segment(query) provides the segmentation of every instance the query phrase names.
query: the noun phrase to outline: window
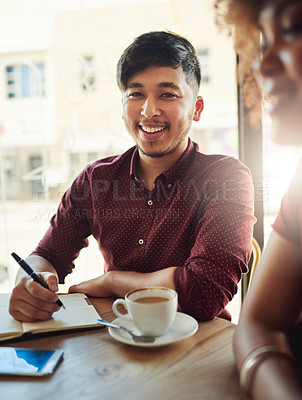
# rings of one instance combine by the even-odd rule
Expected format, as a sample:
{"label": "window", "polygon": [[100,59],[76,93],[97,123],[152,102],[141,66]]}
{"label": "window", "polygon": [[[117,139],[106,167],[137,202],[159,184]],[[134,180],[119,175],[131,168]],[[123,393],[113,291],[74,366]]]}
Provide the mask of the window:
{"label": "window", "polygon": [[97,160],[98,156],[98,153],[96,152],[89,152],[87,155],[88,162],[92,162],[96,160]]}
{"label": "window", "polygon": [[6,67],[7,87],[7,98],[25,98],[43,96],[45,95],[44,88],[45,83],[44,72],[44,63],[39,63],[31,65],[10,65]]}
{"label": "window", "polygon": [[[14,243],[21,255],[27,255],[33,250],[49,226],[49,220],[56,211],[61,192],[68,187],[85,166],[93,161],[122,153],[133,146],[133,141],[127,133],[122,120],[121,95],[116,83],[116,64],[123,51],[139,34],[153,30],[156,22],[159,30],[166,29],[168,20],[174,31],[182,34],[195,44],[202,70],[203,93],[206,105],[201,121],[193,121],[194,141],[209,151],[237,154],[237,125],[229,115],[236,114],[236,87],[233,45],[231,38],[221,46],[220,35],[208,10],[208,2],[192,0],[99,1],[55,1],[51,0],[33,1],[15,0],[0,3],[0,20],[5,32],[10,31],[2,40],[1,57],[5,65],[3,72],[4,99],[0,120],[4,131],[1,135],[1,147],[4,157],[14,157],[5,174],[6,187],[5,202],[6,208],[0,206],[0,264],[8,265],[9,277],[6,284],[0,284],[0,290],[8,292],[13,288],[16,264],[10,255],[9,243]],[[100,275],[103,271],[101,254],[97,242],[89,237],[90,245],[77,257],[75,271],[66,278],[65,287]],[[223,53],[223,66],[235,75],[221,80],[221,69],[216,67],[216,52]],[[200,35],[200,24],[212,34]],[[164,18],[158,15],[159,4]],[[38,83],[42,84],[42,93],[38,91]],[[43,102],[36,96],[42,94]]]}
{"label": "window", "polygon": [[209,83],[210,81],[210,63],[209,50],[207,49],[198,49],[197,51],[197,55],[200,63],[202,79],[201,78],[202,83]]}
{"label": "window", "polygon": [[93,90],[95,87],[95,73],[93,63],[93,57],[91,56],[84,56],[81,65],[80,78],[82,86],[82,90],[85,91]]}
{"label": "window", "polygon": [[31,156],[29,159],[30,172],[32,173],[32,176],[30,184],[31,185],[31,189],[30,189],[32,196],[39,195],[43,192],[41,176],[39,167],[42,167],[43,161],[42,163],[42,158],[39,154],[35,156]]}

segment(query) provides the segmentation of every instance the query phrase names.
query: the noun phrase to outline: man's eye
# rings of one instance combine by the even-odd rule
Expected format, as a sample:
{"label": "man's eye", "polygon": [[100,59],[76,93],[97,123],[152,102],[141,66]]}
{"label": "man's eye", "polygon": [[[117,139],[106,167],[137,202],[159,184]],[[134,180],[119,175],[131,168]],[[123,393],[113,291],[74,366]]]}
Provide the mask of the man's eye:
{"label": "man's eye", "polygon": [[128,96],[130,98],[138,98],[143,96],[144,95],[140,92],[131,92],[133,93],[129,93]]}
{"label": "man's eye", "polygon": [[173,98],[177,97],[174,93],[166,92],[168,93],[164,93],[160,96],[162,97],[167,98]]}

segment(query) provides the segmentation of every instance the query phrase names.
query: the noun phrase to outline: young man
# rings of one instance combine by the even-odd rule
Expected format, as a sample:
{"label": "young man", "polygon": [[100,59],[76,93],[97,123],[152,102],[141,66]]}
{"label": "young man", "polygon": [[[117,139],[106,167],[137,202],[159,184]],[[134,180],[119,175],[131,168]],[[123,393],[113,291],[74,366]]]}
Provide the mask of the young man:
{"label": "young man", "polygon": [[49,230],[27,261],[49,285],[49,290],[43,288],[20,271],[10,300],[10,312],[16,319],[27,321],[38,319],[48,319],[59,308],[56,304],[58,285],[73,268],[73,263],[82,248],[87,246],[87,237],[93,235],[98,242],[105,261],[105,273],[97,278],[72,286],[69,292],[82,292],[95,297],[124,296],[129,290],[149,286],[163,286],[175,289],[178,293],[180,309],[201,320],[210,319],[220,314],[226,316],[224,308],[236,292],[242,272],[246,272],[251,250],[252,231],[255,220],[253,213],[253,187],[249,171],[241,162],[231,157],[199,154],[197,145],[187,137],[193,120],[199,121],[203,107],[203,100],[198,94],[201,77],[199,65],[194,48],[185,38],[168,32],[151,32],[140,36],[125,50],[118,63],[117,79],[123,100],[123,117],[126,128],[137,144],[123,154],[95,162],[83,171],[64,195],[56,215],[52,218]]}

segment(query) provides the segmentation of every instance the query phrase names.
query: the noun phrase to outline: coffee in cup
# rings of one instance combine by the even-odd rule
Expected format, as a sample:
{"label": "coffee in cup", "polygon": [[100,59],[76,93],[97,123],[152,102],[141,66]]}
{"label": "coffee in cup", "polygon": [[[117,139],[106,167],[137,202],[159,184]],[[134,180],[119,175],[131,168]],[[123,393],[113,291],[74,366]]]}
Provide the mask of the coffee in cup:
{"label": "coffee in cup", "polygon": [[[129,292],[125,295],[125,299],[117,299],[113,304],[113,310],[117,317],[132,322],[141,334],[154,336],[154,337],[163,335],[169,330],[175,319],[177,310],[178,300],[177,292],[171,289],[162,287],[148,287]],[[116,307],[121,304],[126,310],[128,314],[122,314]]]}

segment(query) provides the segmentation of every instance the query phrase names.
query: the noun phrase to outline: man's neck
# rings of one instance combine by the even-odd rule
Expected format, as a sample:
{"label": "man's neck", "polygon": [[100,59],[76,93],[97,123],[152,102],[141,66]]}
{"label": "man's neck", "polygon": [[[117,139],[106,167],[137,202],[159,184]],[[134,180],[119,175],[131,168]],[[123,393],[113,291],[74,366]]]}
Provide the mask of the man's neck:
{"label": "man's neck", "polygon": [[154,182],[157,176],[158,176],[172,167],[179,159],[182,155],[184,151],[180,152],[175,152],[163,157],[158,157],[154,158],[143,154],[139,150],[139,155],[137,167],[138,176],[142,181],[146,189],[151,190],[154,188]]}

